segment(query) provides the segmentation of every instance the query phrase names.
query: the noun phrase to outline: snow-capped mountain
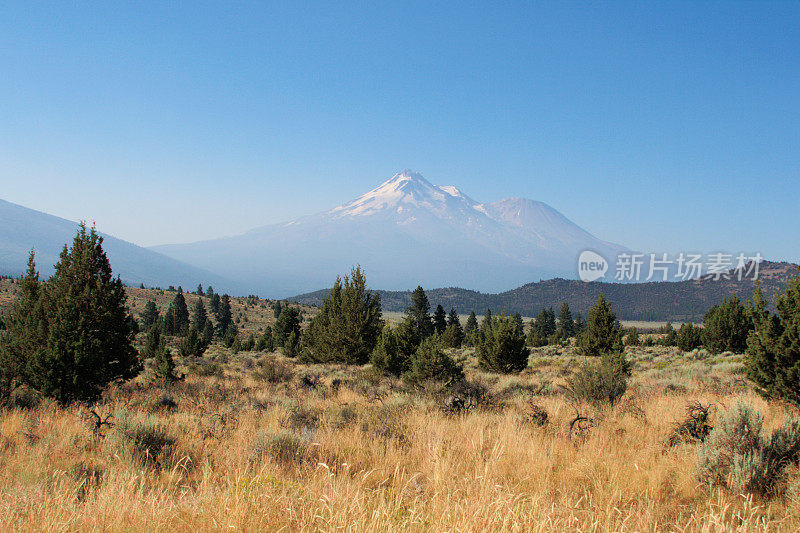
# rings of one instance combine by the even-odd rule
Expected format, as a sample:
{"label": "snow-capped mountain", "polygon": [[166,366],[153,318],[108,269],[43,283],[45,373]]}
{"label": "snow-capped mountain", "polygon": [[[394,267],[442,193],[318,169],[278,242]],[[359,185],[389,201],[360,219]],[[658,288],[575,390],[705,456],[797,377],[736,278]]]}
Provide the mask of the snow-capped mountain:
{"label": "snow-capped mountain", "polygon": [[482,290],[502,290],[540,279],[558,276],[574,278],[577,272],[577,258],[581,251],[591,249],[610,259],[625,248],[595,238],[545,203],[515,197],[493,203],[478,203],[454,186],[435,186],[418,173],[404,170],[355,200],[325,212],[284,223],[260,227],[238,236],[187,244],[158,246],[156,251],[248,284],[265,295],[281,297],[330,285],[337,275],[347,273],[353,264],[362,264],[371,286],[386,289],[404,289],[421,284],[426,287],[459,286]]}

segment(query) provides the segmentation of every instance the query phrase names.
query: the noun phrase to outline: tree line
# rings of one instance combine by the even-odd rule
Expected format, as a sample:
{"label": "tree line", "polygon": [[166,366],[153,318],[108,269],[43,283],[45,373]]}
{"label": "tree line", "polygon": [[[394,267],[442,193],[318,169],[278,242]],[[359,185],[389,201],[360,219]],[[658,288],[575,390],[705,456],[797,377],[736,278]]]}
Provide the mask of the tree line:
{"label": "tree line", "polygon": [[[234,350],[272,351],[281,347],[285,355],[309,363],[368,364],[413,386],[431,380],[452,383],[465,379],[463,367],[453,356],[452,348],[473,347],[481,370],[500,373],[520,372],[527,367],[531,346],[574,343],[581,354],[599,359],[570,378],[570,390],[617,398],[630,371],[623,346],[656,342],[649,338],[642,342],[635,328],[624,330],[603,293],[584,319],[564,304],[556,317],[553,308],[543,309],[526,327],[521,315],[494,314],[488,308],[480,323],[472,310],[463,327],[456,309],[445,310],[440,304],[433,312],[423,287],[416,287],[400,324],[388,325],[382,317],[380,295],[367,288],[365,274],[356,265],[346,277],[338,278],[316,314],[304,329],[302,312],[296,307],[276,302],[272,306],[277,321],[260,335],[241,339],[232,314],[230,297],[199,286],[190,312],[182,288],[178,288],[168,308],[161,314],[153,301],[148,301],[138,321],[128,312],[124,287],[119,277],[114,278],[98,233],[82,224],[70,248],[65,245],[51,279],[40,281],[32,251],[26,272],[20,279],[20,295],[0,330],[0,399],[7,398],[17,387],[27,387],[63,403],[97,400],[107,384],[139,375],[146,360],[151,360],[154,377],[167,381],[174,379],[175,364],[166,338],[177,338],[179,354],[184,358],[201,357],[211,342],[219,342]],[[777,314],[769,312],[759,287],[747,306],[733,295],[707,313],[702,327],[684,323],[677,331],[668,323],[657,342],[687,350],[703,346],[715,353],[723,351],[746,352],[746,373],[764,395],[800,402],[800,273],[777,299]],[[141,329],[145,341],[139,353],[134,348],[134,337]]]}

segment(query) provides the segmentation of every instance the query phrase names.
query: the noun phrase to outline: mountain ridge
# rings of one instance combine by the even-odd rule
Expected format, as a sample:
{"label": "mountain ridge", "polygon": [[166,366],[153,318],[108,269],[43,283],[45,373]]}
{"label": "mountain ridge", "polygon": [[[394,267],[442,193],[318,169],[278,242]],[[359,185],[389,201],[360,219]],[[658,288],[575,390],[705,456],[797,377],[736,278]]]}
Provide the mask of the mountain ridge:
{"label": "mountain ridge", "polygon": [[[44,277],[49,277],[64,245],[72,243],[78,228],[78,223],[0,199],[0,226],[4,230],[0,236],[0,268],[8,275],[18,275],[24,272],[31,249],[35,251],[37,268]],[[183,285],[188,288],[194,288],[200,283],[205,285],[213,284],[222,290],[236,290],[238,285],[214,273],[201,269],[99,231],[103,239],[103,247],[109,257],[115,275],[119,274],[126,284],[154,286]]]}
{"label": "mountain ridge", "polygon": [[585,249],[591,249],[610,258],[627,248],[598,239],[543,202],[515,198],[492,203],[479,203],[453,185],[437,186],[418,173],[404,170],[385,180],[375,188],[350,201],[326,211],[285,222],[258,227],[236,236],[191,243],[156,246],[151,249],[172,257],[247,283],[257,292],[284,297],[327,285],[338,274],[348,271],[353,264],[361,264],[372,282],[388,289],[401,289],[421,282],[427,285],[457,284],[484,290],[500,290],[518,285],[530,279],[576,275],[578,254]]}
{"label": "mountain ridge", "polygon": [[[495,312],[521,313],[525,316],[534,316],[544,307],[552,307],[557,311],[564,302],[571,306],[573,313],[580,312],[584,317],[601,292],[610,300],[618,318],[627,320],[682,321],[700,321],[707,310],[733,293],[743,300],[750,299],[755,286],[751,279],[737,280],[735,269],[728,272],[732,279],[713,280],[713,276],[706,275],[694,280],[638,283],[587,282],[557,278],[528,283],[514,289],[498,293],[487,293],[455,287],[425,289],[432,307],[440,304],[447,310],[455,307],[461,314],[474,311],[480,316],[488,307]],[[790,279],[798,273],[798,265],[786,262],[761,261],[760,265],[759,280],[766,299],[772,304],[775,292],[784,290]],[[375,290],[381,297],[383,311],[404,311],[410,304],[411,290],[397,291]],[[328,288],[288,298],[291,301],[308,305],[319,305],[329,292]]]}

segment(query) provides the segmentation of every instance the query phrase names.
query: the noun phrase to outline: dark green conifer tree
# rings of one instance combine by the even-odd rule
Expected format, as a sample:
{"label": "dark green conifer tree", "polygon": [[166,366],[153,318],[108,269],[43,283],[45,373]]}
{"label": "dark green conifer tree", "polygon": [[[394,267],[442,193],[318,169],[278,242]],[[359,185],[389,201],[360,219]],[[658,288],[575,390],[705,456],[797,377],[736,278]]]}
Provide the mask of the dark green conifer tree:
{"label": "dark green conifer tree", "polygon": [[753,322],[747,310],[735,294],[725,299],[722,304],[713,306],[706,314],[704,318],[703,337],[704,346],[713,353],[719,353],[725,351],[730,351],[736,353],[743,353],[747,346],[747,339],[750,332],[753,328]]}
{"label": "dark green conifer tree", "polygon": [[233,319],[230,302],[230,298],[227,294],[223,294],[221,298],[215,314],[218,333],[220,337],[224,337],[233,323]]}
{"label": "dark green conifer tree", "polygon": [[558,322],[557,333],[560,338],[565,339],[575,335],[575,323],[570,309],[568,304],[564,303],[561,308],[558,318]]}
{"label": "dark green conifer tree", "polygon": [[519,329],[517,324],[513,317],[509,317],[505,315],[491,317],[490,323],[483,333],[476,347],[479,364],[483,369],[493,372],[502,373],[518,372],[527,367],[530,352],[525,345],[525,337]]}
{"label": "dark green conifer tree", "polygon": [[273,327],[273,334],[276,346],[281,347],[285,347],[288,339],[290,335],[294,334],[299,343],[301,331],[301,317],[298,309],[288,305],[281,307],[280,313]]}
{"label": "dark green conifer tree", "polygon": [[360,267],[354,267],[348,277],[337,278],[328,296],[323,301],[320,312],[312,319],[303,338],[302,356],[304,360],[314,362],[336,362],[348,364],[363,364],[369,361],[370,355],[374,350],[383,325],[381,314],[380,297],[375,293],[367,289],[365,276]]}
{"label": "dark green conifer tree", "polygon": [[11,391],[21,384],[26,382],[31,356],[46,344],[48,336],[47,318],[44,312],[44,302],[42,286],[39,280],[39,275],[36,269],[34,251],[30,252],[26,274],[19,279],[20,291],[9,315],[5,319],[5,333],[0,335],[0,400],[7,398]]}
{"label": "dark green conifer tree", "polygon": [[609,302],[601,292],[595,305],[589,312],[586,331],[582,334],[579,343],[579,347],[582,354],[590,356],[598,356],[606,353],[622,351],[622,342],[619,324]]}
{"label": "dark green conifer tree", "polygon": [[152,300],[149,300],[140,314],[141,329],[144,331],[149,331],[158,322],[160,315],[155,304]]}
{"label": "dark green conifer tree", "polygon": [[191,325],[194,326],[198,333],[203,333],[206,327],[206,322],[208,322],[208,317],[204,303],[202,298],[197,298],[193,306]]}
{"label": "dark green conifer tree", "polygon": [[441,335],[447,327],[447,316],[443,306],[440,304],[438,304],[432,320],[435,333]]}
{"label": "dark green conifer tree", "polygon": [[36,338],[47,340],[37,346],[30,346],[27,383],[43,395],[54,398],[63,404],[75,401],[95,401],[106,385],[115,379],[130,379],[140,371],[137,354],[133,346],[133,336],[124,287],[119,277],[113,279],[111,266],[102,247],[103,240],[93,227],[89,230],[82,223],[70,249],[65,245],[52,277],[42,289],[37,306],[41,305],[41,320],[36,325]]}
{"label": "dark green conifer tree", "polygon": [[776,301],[777,313],[773,315],[767,309],[760,286],[757,286],[749,310],[754,328],[749,335],[745,359],[745,370],[747,375],[756,385],[758,392],[766,397],[788,401],[796,407],[800,405],[800,270],[797,276],[791,280],[784,293],[778,296]]}

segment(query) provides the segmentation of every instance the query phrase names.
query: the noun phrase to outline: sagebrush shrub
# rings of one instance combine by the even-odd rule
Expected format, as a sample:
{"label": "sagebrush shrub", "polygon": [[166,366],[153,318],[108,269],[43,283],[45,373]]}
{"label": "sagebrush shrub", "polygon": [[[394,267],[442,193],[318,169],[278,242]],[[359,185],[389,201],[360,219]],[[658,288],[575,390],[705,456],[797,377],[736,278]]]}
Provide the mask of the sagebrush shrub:
{"label": "sagebrush shrub", "polygon": [[176,439],[169,434],[165,426],[154,417],[138,414],[131,414],[123,408],[118,408],[115,413],[114,420],[114,431],[107,443],[112,453],[129,456],[132,460],[142,463],[160,463],[162,457],[172,451],[176,443]]}
{"label": "sagebrush shrub", "polygon": [[289,431],[282,430],[277,432],[260,430],[258,433],[253,449],[256,458],[260,458],[264,456],[270,456],[278,463],[284,466],[287,466],[301,462],[306,458],[308,447],[307,443],[298,435]]}
{"label": "sagebrush shrub", "polygon": [[754,493],[769,497],[783,489],[785,468],[791,464],[797,464],[800,453],[800,418],[788,419],[768,437],[764,433],[762,416],[750,406],[738,402],[734,407],[725,413],[707,439],[698,449],[698,469],[701,480],[709,483],[728,487],[733,491]]}

